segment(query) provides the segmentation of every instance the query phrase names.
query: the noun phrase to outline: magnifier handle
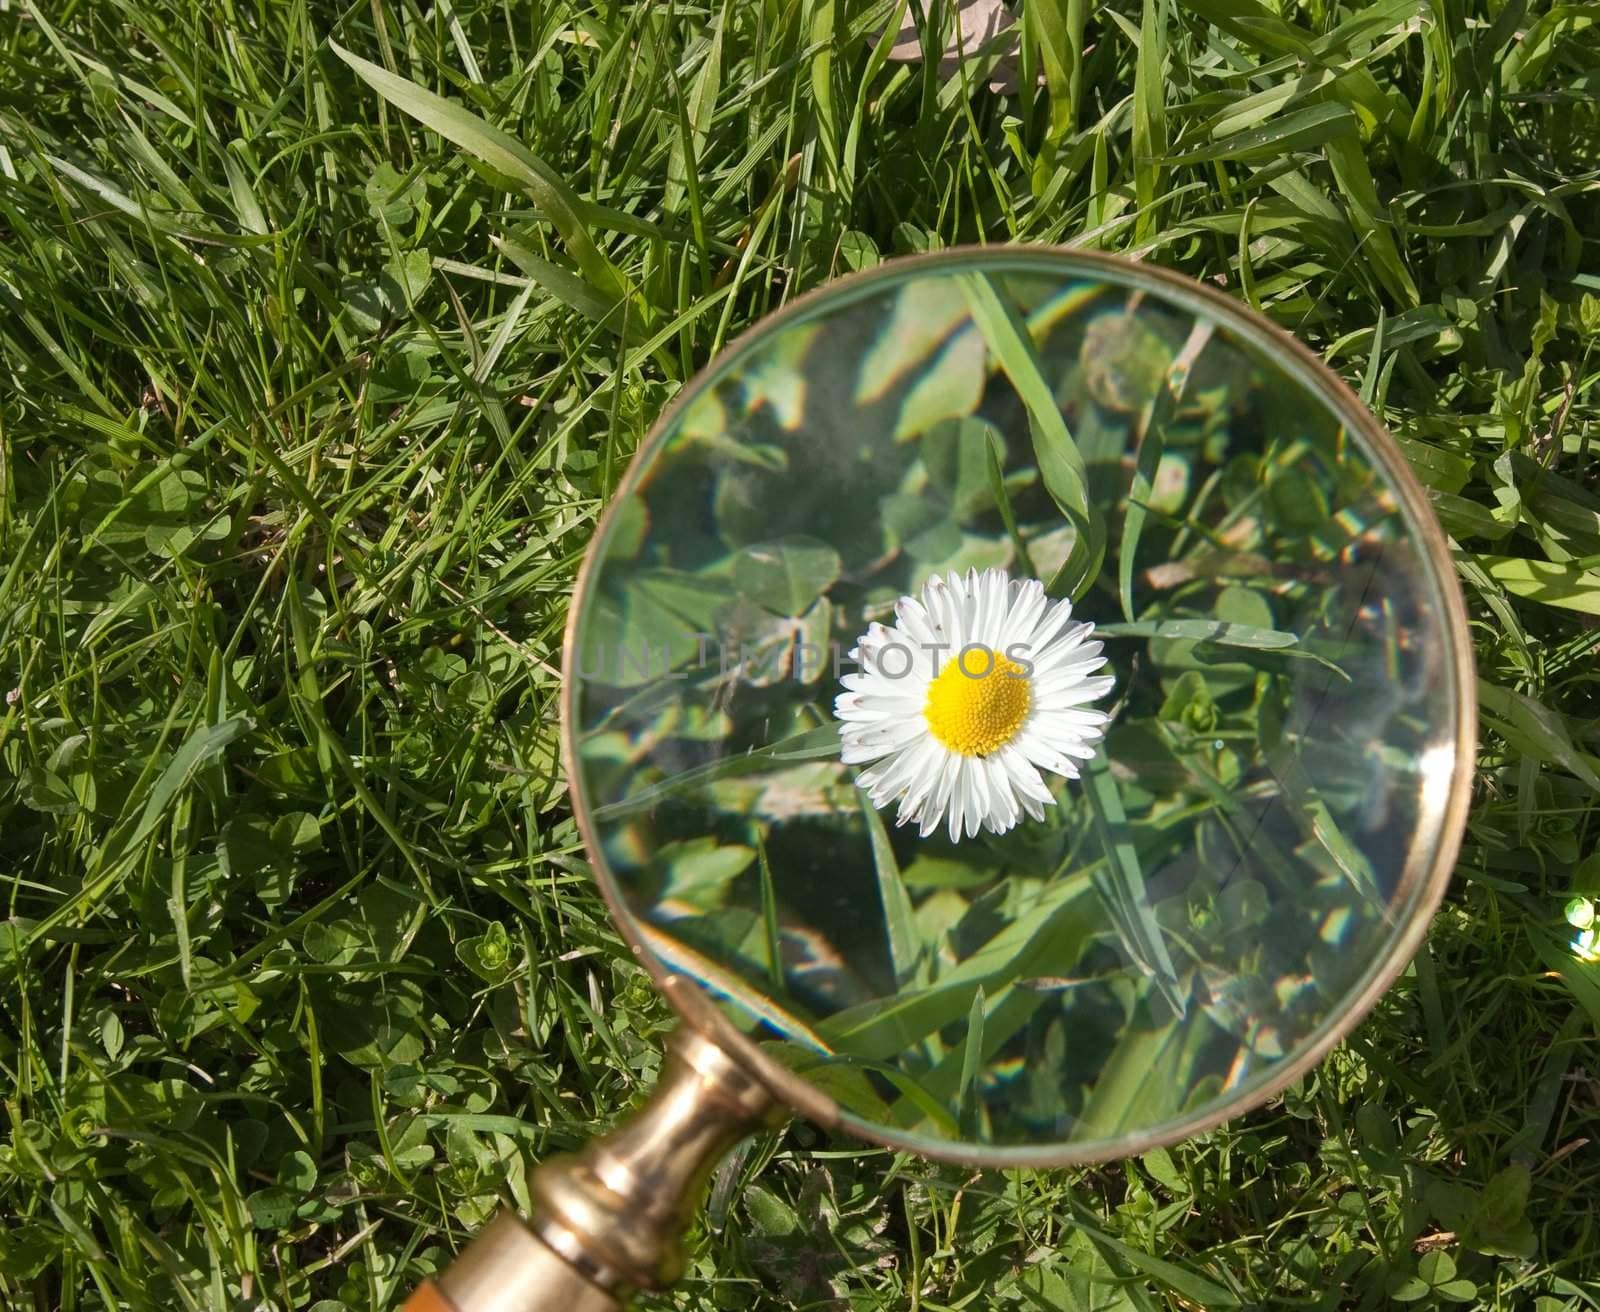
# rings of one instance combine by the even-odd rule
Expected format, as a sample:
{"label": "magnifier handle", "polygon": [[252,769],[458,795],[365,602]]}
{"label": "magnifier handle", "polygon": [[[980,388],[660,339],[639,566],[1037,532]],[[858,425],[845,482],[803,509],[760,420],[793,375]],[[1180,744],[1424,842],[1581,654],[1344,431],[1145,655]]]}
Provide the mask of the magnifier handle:
{"label": "magnifier handle", "polygon": [[783,1119],[770,1093],[710,1038],[686,1026],[672,1035],[658,1084],[644,1105],[618,1128],[574,1154],[551,1159],[529,1177],[535,1213],[529,1223],[506,1211],[482,1231],[438,1280],[425,1283],[405,1305],[405,1312],[620,1312],[631,1289],[660,1289],[680,1278],[686,1264],[680,1237],[698,1206],[715,1163],[734,1142],[760,1127]]}
{"label": "magnifier handle", "polygon": [[409,1298],[401,1312],[571,1312],[620,1312],[624,1300],[588,1278],[539,1240],[524,1222],[508,1210],[486,1226],[439,1279],[425,1282]]}
{"label": "magnifier handle", "polygon": [[555,1312],[621,1312],[622,1300],[580,1273],[535,1236],[532,1230],[512,1212],[503,1212],[483,1230],[439,1279],[427,1281],[413,1293],[401,1312]]}

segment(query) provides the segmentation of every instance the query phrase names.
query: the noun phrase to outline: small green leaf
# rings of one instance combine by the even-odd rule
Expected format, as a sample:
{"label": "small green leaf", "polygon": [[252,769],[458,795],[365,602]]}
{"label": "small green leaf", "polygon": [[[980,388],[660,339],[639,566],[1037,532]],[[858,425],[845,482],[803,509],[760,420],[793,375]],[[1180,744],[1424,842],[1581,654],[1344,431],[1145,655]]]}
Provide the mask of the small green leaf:
{"label": "small green leaf", "polygon": [[817,539],[797,535],[746,547],[735,557],[733,569],[734,582],[742,594],[776,614],[793,617],[801,614],[838,579],[842,566],[839,554],[828,544]]}
{"label": "small green leaf", "polygon": [[264,871],[293,864],[294,848],[279,840],[274,832],[274,822],[270,817],[249,813],[233,817],[223,827],[218,852],[219,863],[223,876],[230,879],[252,878]]}
{"label": "small green leaf", "polygon": [[974,516],[991,509],[995,504],[989,473],[991,455],[995,446],[1003,469],[1005,446],[1002,435],[988,421],[965,417],[944,420],[932,426],[921,441],[921,455],[931,486],[948,500],[953,518],[959,523],[969,522]]}
{"label": "small green leaf", "polygon": [[490,983],[499,983],[509,975],[512,967],[511,942],[504,925],[498,921],[492,921],[481,936],[463,940],[457,944],[456,953],[458,960],[476,975]]}
{"label": "small green leaf", "polygon": [[0,1273],[21,1281],[31,1281],[48,1267],[60,1260],[63,1248],[70,1248],[66,1237],[58,1227],[49,1224],[8,1221],[7,1229],[0,1236]]}
{"label": "small green leaf", "polygon": [[324,964],[341,964],[355,958],[361,947],[361,938],[349,921],[336,920],[331,922],[316,921],[307,926],[302,936],[302,944],[306,953],[315,961]]}
{"label": "small green leaf", "polygon": [[1139,1160],[1146,1171],[1176,1197],[1186,1196],[1191,1190],[1189,1180],[1176,1166],[1170,1153],[1165,1148],[1155,1148],[1144,1154]]}
{"label": "small green leaf", "polygon": [[124,1029],[120,1020],[115,1011],[108,1008],[99,1012],[98,1021],[103,1045],[108,1056],[114,1061],[122,1050],[124,1040]]}
{"label": "small green leaf", "polygon": [[1326,527],[1330,513],[1326,495],[1318,482],[1299,469],[1288,469],[1274,475],[1266,490],[1266,503],[1272,513],[1271,528],[1277,531],[1301,535],[1313,533]]}
{"label": "small green leaf", "polygon": [[1209,1309],[1228,1309],[1240,1307],[1240,1300],[1229,1289],[1185,1266],[1156,1257],[1117,1239],[1094,1226],[1083,1209],[1074,1207],[1075,1224],[1090,1235],[1096,1243],[1105,1246],[1117,1254],[1137,1270],[1173,1290],[1198,1307]]}
{"label": "small green leaf", "polygon": [[323,845],[321,828],[314,816],[304,812],[293,812],[279,817],[273,824],[271,834],[273,842],[295,853],[301,853],[320,850]]}
{"label": "small green leaf", "polygon": [[983,342],[971,326],[959,284],[947,277],[911,278],[897,291],[887,323],[860,361],[853,401],[859,407],[889,396],[898,401],[893,434],[896,442],[921,435],[940,420],[970,415],[982,396],[986,378]]}
{"label": "small green leaf", "polygon": [[867,233],[854,230],[846,230],[839,239],[839,258],[852,272],[874,267],[881,262],[881,256],[877,245]]}
{"label": "small green leaf", "polygon": [[1199,671],[1191,670],[1185,672],[1177,679],[1158,712],[1158,719],[1193,734],[1209,734],[1216,728],[1218,712],[1206,680]]}
{"label": "small green leaf", "polygon": [[345,317],[357,333],[372,334],[405,317],[424,293],[432,277],[431,259],[425,251],[410,251],[394,259],[374,278],[350,282],[343,287]]}
{"label": "small green leaf", "polygon": [[55,773],[39,765],[30,765],[23,771],[19,793],[24,805],[37,812],[66,816],[77,814],[81,808],[76,795],[68,782]]}
{"label": "small green leaf", "polygon": [[1487,1184],[1462,1237],[1469,1246],[1490,1256],[1528,1257],[1536,1250],[1537,1240],[1526,1212],[1532,1177],[1526,1166],[1514,1165],[1503,1169]]}
{"label": "small green leaf", "polygon": [[957,889],[978,887],[993,882],[994,875],[981,867],[975,868],[970,862],[933,855],[919,855],[900,870],[901,880],[907,888],[952,888]]}
{"label": "small green leaf", "polygon": [[[1098,404],[1116,413],[1148,413],[1159,403],[1163,391],[1168,391],[1168,372],[1174,361],[1173,345],[1149,326],[1137,310],[1122,310],[1098,314],[1087,326],[1079,355],[1084,385]],[[1158,425],[1170,417],[1170,406],[1166,417],[1157,415]]]}
{"label": "small green leaf", "polygon": [[303,1150],[295,1150],[285,1157],[279,1167],[277,1182],[283,1188],[304,1194],[309,1192],[315,1187],[318,1176],[317,1165],[313,1158]]}
{"label": "small green leaf", "polygon": [[752,1184],[745,1189],[742,1198],[743,1205],[753,1224],[760,1233],[770,1238],[782,1238],[793,1234],[800,1229],[801,1223],[798,1215],[790,1204],[762,1185]]}
{"label": "small green leaf", "polygon": [[245,1201],[254,1227],[261,1230],[280,1230],[288,1226],[292,1220],[300,1199],[296,1193],[280,1187],[273,1187],[256,1191]]}
{"label": "small green leaf", "polygon": [[363,188],[369,209],[374,216],[381,218],[392,227],[399,227],[409,222],[415,212],[415,201],[424,190],[420,178],[405,178],[387,161],[379,161]]}
{"label": "small green leaf", "polygon": [[747,869],[756,855],[754,849],[743,845],[719,844],[713,836],[665,844],[657,853],[657,862],[667,875],[662,897],[686,901],[708,911],[721,905],[726,886]]}
{"label": "small green leaf", "polygon": [[884,497],[881,502],[881,514],[893,542],[903,548],[915,561],[926,563],[941,562],[959,550],[963,541],[961,526],[951,517],[949,509],[936,498],[897,493]]}
{"label": "small green leaf", "polygon": [[1361,1105],[1356,1112],[1356,1125],[1364,1145],[1379,1154],[1391,1153],[1398,1147],[1392,1117],[1382,1105],[1369,1102]]}
{"label": "small green leaf", "polygon": [[1436,1286],[1453,1279],[1456,1271],[1455,1263],[1448,1253],[1441,1249],[1432,1249],[1418,1260],[1417,1269],[1418,1276],[1430,1286]]}
{"label": "small green leaf", "polygon": [[1430,1289],[1428,1284],[1413,1274],[1398,1272],[1391,1275],[1385,1286],[1388,1296],[1396,1302],[1405,1303],[1418,1301],[1428,1296]]}

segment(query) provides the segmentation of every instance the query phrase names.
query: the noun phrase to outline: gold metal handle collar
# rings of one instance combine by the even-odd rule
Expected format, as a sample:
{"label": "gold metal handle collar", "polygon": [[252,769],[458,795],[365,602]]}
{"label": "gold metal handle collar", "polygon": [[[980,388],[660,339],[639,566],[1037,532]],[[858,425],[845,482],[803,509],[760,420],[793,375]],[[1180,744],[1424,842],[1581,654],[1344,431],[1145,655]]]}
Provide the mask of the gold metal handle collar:
{"label": "gold metal handle collar", "polygon": [[710,1038],[684,1027],[669,1042],[659,1082],[645,1104],[625,1124],[574,1154],[554,1158],[537,1169],[530,1179],[535,1214],[528,1225],[506,1212],[484,1229],[436,1284],[425,1285],[408,1303],[405,1312],[619,1312],[629,1290],[662,1288],[682,1276],[686,1260],[680,1241],[717,1159],[736,1141],[762,1125],[781,1123],[782,1114],[768,1091]]}

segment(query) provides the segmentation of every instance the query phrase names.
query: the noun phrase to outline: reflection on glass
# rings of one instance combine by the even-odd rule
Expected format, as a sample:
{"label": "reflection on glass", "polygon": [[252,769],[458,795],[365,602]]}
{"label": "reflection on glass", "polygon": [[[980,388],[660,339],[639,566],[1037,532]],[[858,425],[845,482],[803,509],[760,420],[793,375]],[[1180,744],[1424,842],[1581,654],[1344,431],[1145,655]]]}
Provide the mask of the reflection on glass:
{"label": "reflection on glass", "polygon": [[[599,541],[567,654],[578,799],[633,932],[666,963],[701,980],[739,1025],[837,1098],[849,1116],[919,1142],[1113,1144],[1227,1108],[1312,1044],[1388,958],[1416,903],[1438,837],[1458,726],[1439,586],[1380,461],[1296,359],[1199,297],[1142,275],[1052,254],[1004,252],[895,269],[811,300],[725,355],[675,412],[631,471]],[[1049,800],[994,826],[897,825],[898,802],[857,787],[864,764],[843,762],[836,702],[861,667],[858,639],[897,620],[896,603],[950,577],[996,583],[1013,601],[1035,581],[1093,628],[1110,686],[1082,704],[1107,718],[1075,772],[1039,770]],[[939,726],[927,691],[897,704],[911,736]],[[997,684],[989,714],[1002,739],[1022,714]],[[946,737],[998,752],[987,737]]]}

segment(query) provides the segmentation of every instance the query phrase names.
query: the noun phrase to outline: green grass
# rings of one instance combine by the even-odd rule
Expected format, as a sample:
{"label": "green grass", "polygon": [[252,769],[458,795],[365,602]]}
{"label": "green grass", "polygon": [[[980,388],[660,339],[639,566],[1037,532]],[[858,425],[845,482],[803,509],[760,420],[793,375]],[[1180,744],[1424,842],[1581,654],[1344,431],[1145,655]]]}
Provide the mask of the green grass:
{"label": "green grass", "polygon": [[[1425,954],[1346,1044],[1285,1098],[1191,1144],[1099,1170],[975,1175],[830,1140],[805,1124],[739,1149],[718,1174],[686,1284],[647,1306],[938,1308],[1386,1307],[1393,1297],[1506,1309],[1599,1308],[1600,969],[1573,960],[1561,909],[1575,887],[1598,891],[1600,505],[1590,444],[1600,403],[1600,54],[1594,6],[1413,0],[1372,5],[1032,0],[1019,94],[885,60],[871,42],[894,5],[782,0],[666,4],[380,0],[340,8],[298,0],[13,0],[0,6],[0,685],[0,1303],[9,1309],[391,1308],[507,1196],[525,1204],[528,1165],[595,1132],[649,1084],[670,1018],[607,924],[567,810],[553,742],[560,634],[574,572],[606,493],[662,405],[732,334],[802,290],[883,256],[963,241],[1056,240],[1142,256],[1226,287],[1322,351],[1401,436],[1455,541],[1477,633],[1485,727],[1467,849]],[[330,41],[500,127],[474,158],[398,110],[339,61]]]}

